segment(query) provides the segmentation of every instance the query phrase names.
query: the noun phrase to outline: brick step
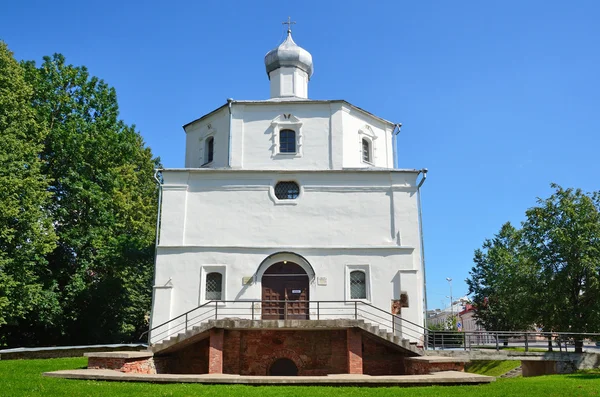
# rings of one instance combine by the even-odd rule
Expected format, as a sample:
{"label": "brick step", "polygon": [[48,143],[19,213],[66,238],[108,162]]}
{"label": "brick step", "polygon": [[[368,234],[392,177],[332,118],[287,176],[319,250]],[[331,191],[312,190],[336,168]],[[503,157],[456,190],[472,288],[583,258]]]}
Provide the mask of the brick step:
{"label": "brick step", "polygon": [[204,334],[212,328],[235,329],[303,329],[310,330],[344,328],[358,328],[369,334],[381,339],[403,350],[420,356],[424,354],[423,349],[418,347],[416,343],[395,334],[376,325],[368,323],[363,320],[349,320],[345,319],[335,320],[316,320],[309,322],[305,320],[256,320],[234,319],[225,319],[221,320],[210,320],[171,337],[155,344],[151,345],[151,350],[155,353],[173,348],[183,342],[187,341],[186,344],[197,340],[197,335]]}

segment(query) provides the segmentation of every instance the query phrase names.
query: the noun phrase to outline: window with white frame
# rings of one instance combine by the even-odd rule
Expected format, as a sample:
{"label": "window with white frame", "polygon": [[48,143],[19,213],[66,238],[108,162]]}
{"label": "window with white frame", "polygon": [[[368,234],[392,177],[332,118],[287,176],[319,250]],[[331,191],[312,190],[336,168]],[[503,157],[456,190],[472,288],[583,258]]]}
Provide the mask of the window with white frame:
{"label": "window with white frame", "polygon": [[283,156],[298,157],[302,157],[302,121],[293,115],[291,114],[281,114],[271,121],[272,139],[272,157]]}
{"label": "window with white frame", "polygon": [[367,138],[363,138],[362,141],[362,161],[365,162],[370,163],[372,162],[371,149],[371,143]]}
{"label": "window with white frame", "polygon": [[358,137],[359,151],[361,162],[373,165],[376,163],[376,147],[375,143],[377,136],[369,125],[364,125],[358,132]]}
{"label": "window with white frame", "polygon": [[296,131],[288,129],[284,129],[279,132],[279,153],[296,153]]}
{"label": "window with white frame", "polygon": [[212,137],[207,138],[205,144],[205,164],[211,163],[213,161],[214,157],[214,137],[210,136]]}
{"label": "window with white frame", "polygon": [[205,284],[205,301],[215,301],[222,300],[223,282],[223,277],[221,273],[215,272],[211,272],[206,275]]}
{"label": "window with white frame", "polygon": [[366,264],[363,265],[359,264],[354,265],[346,265],[345,296],[345,300],[354,300],[371,301],[370,269],[370,265]]}
{"label": "window with white frame", "polygon": [[360,270],[355,270],[350,272],[350,281],[349,279],[350,287],[350,299],[367,299],[366,286],[366,276],[364,271]]}
{"label": "window with white frame", "polygon": [[300,191],[300,187],[296,182],[292,181],[283,181],[277,183],[274,188],[275,197],[279,200],[293,200],[299,197]]}

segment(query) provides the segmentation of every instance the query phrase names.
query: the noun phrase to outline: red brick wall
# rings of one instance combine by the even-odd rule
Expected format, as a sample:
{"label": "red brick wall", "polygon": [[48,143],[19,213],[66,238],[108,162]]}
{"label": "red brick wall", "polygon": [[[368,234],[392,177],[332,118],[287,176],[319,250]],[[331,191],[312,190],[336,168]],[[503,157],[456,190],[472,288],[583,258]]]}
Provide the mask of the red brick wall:
{"label": "red brick wall", "polygon": [[210,330],[209,346],[208,367],[208,374],[223,374],[223,363],[224,329],[214,329],[214,328]]}
{"label": "red brick wall", "polygon": [[160,360],[160,369],[157,369],[157,372],[162,373],[187,374],[208,374],[209,337],[200,341],[185,347],[179,351],[172,353],[167,356],[154,357],[157,362],[157,367],[159,367],[158,363]]}
{"label": "red brick wall", "polygon": [[95,357],[88,357],[88,369],[108,369],[122,371],[120,372],[132,373],[155,374],[156,372],[152,357],[141,359],[110,358]]}
{"label": "red brick wall", "polygon": [[92,357],[88,357],[88,369],[105,369],[120,370],[125,362],[125,358],[108,358]]}
{"label": "red brick wall", "polygon": [[[348,373],[348,330],[321,330],[317,331],[291,330],[223,330],[222,363],[223,373],[246,375],[268,375],[271,364],[279,358],[287,358],[293,361],[299,369],[298,375],[304,376]],[[350,344],[355,353],[362,354],[361,373],[372,375],[404,374],[404,354],[365,336],[358,330],[351,330],[355,338]],[[209,337],[167,356],[158,356],[154,358],[157,373],[203,374],[209,372],[209,354],[210,346]],[[354,371],[359,371],[360,357],[356,356]]]}
{"label": "red brick wall", "polygon": [[223,373],[230,374],[240,374],[240,361],[239,357],[242,353],[241,348],[241,331],[233,330],[231,331],[225,331],[226,343],[224,343],[223,358]]}
{"label": "red brick wall", "polygon": [[347,355],[348,362],[347,373],[352,374],[363,374],[362,342],[361,330],[351,328],[347,330],[347,345],[348,357]]}
{"label": "red brick wall", "polygon": [[399,351],[385,345],[377,342],[371,338],[363,336],[363,343],[362,347],[363,351],[363,373],[367,375],[401,375],[405,373],[404,361],[405,355]]}
{"label": "red brick wall", "polygon": [[334,374],[347,372],[346,331],[342,330],[318,331],[298,331],[259,330],[255,331],[226,331],[224,347],[224,373],[248,375],[268,375],[271,364],[279,358],[287,358],[293,361],[299,369],[298,375],[302,376]]}
{"label": "red brick wall", "polygon": [[433,372],[448,371],[464,371],[464,362],[431,363],[426,362],[410,361],[410,360],[406,362],[406,375],[418,375],[429,374]]}

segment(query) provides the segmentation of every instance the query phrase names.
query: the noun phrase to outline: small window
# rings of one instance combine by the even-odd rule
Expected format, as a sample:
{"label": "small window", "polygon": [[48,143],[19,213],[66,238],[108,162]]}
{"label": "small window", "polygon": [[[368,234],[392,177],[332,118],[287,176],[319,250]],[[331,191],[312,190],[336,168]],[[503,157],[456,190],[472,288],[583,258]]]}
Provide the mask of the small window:
{"label": "small window", "polygon": [[296,153],[296,133],[292,130],[286,129],[280,131],[279,142],[279,153]]}
{"label": "small window", "polygon": [[280,200],[287,200],[296,199],[299,195],[299,188],[298,184],[292,181],[286,181],[284,182],[278,182],[275,186],[274,191],[275,189],[275,196]]}
{"label": "small window", "polygon": [[214,139],[213,137],[209,137],[206,142],[206,155],[207,155],[205,163],[210,163],[213,161],[214,155]]}
{"label": "small window", "polygon": [[363,162],[371,162],[371,153],[370,142],[366,139],[362,139],[362,158]]}
{"label": "small window", "polygon": [[350,274],[350,299],[367,299],[366,282],[366,277],[364,271],[352,271]]}
{"label": "small window", "polygon": [[216,300],[222,300],[222,274],[214,272],[207,274],[206,279],[206,285],[205,298],[207,301]]}

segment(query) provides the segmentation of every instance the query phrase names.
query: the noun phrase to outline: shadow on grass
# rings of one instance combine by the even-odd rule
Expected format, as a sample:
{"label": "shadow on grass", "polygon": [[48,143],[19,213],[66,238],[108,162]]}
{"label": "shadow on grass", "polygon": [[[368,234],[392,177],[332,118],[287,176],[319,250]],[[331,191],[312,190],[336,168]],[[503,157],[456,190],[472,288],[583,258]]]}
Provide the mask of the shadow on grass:
{"label": "shadow on grass", "polygon": [[600,369],[592,369],[590,370],[584,370],[571,374],[563,375],[567,378],[573,379],[590,380],[600,380]]}
{"label": "shadow on grass", "polygon": [[478,361],[472,361],[471,363],[467,364],[465,369],[469,372],[476,373],[487,372],[496,368],[501,365],[502,361],[490,360],[482,360]]}

